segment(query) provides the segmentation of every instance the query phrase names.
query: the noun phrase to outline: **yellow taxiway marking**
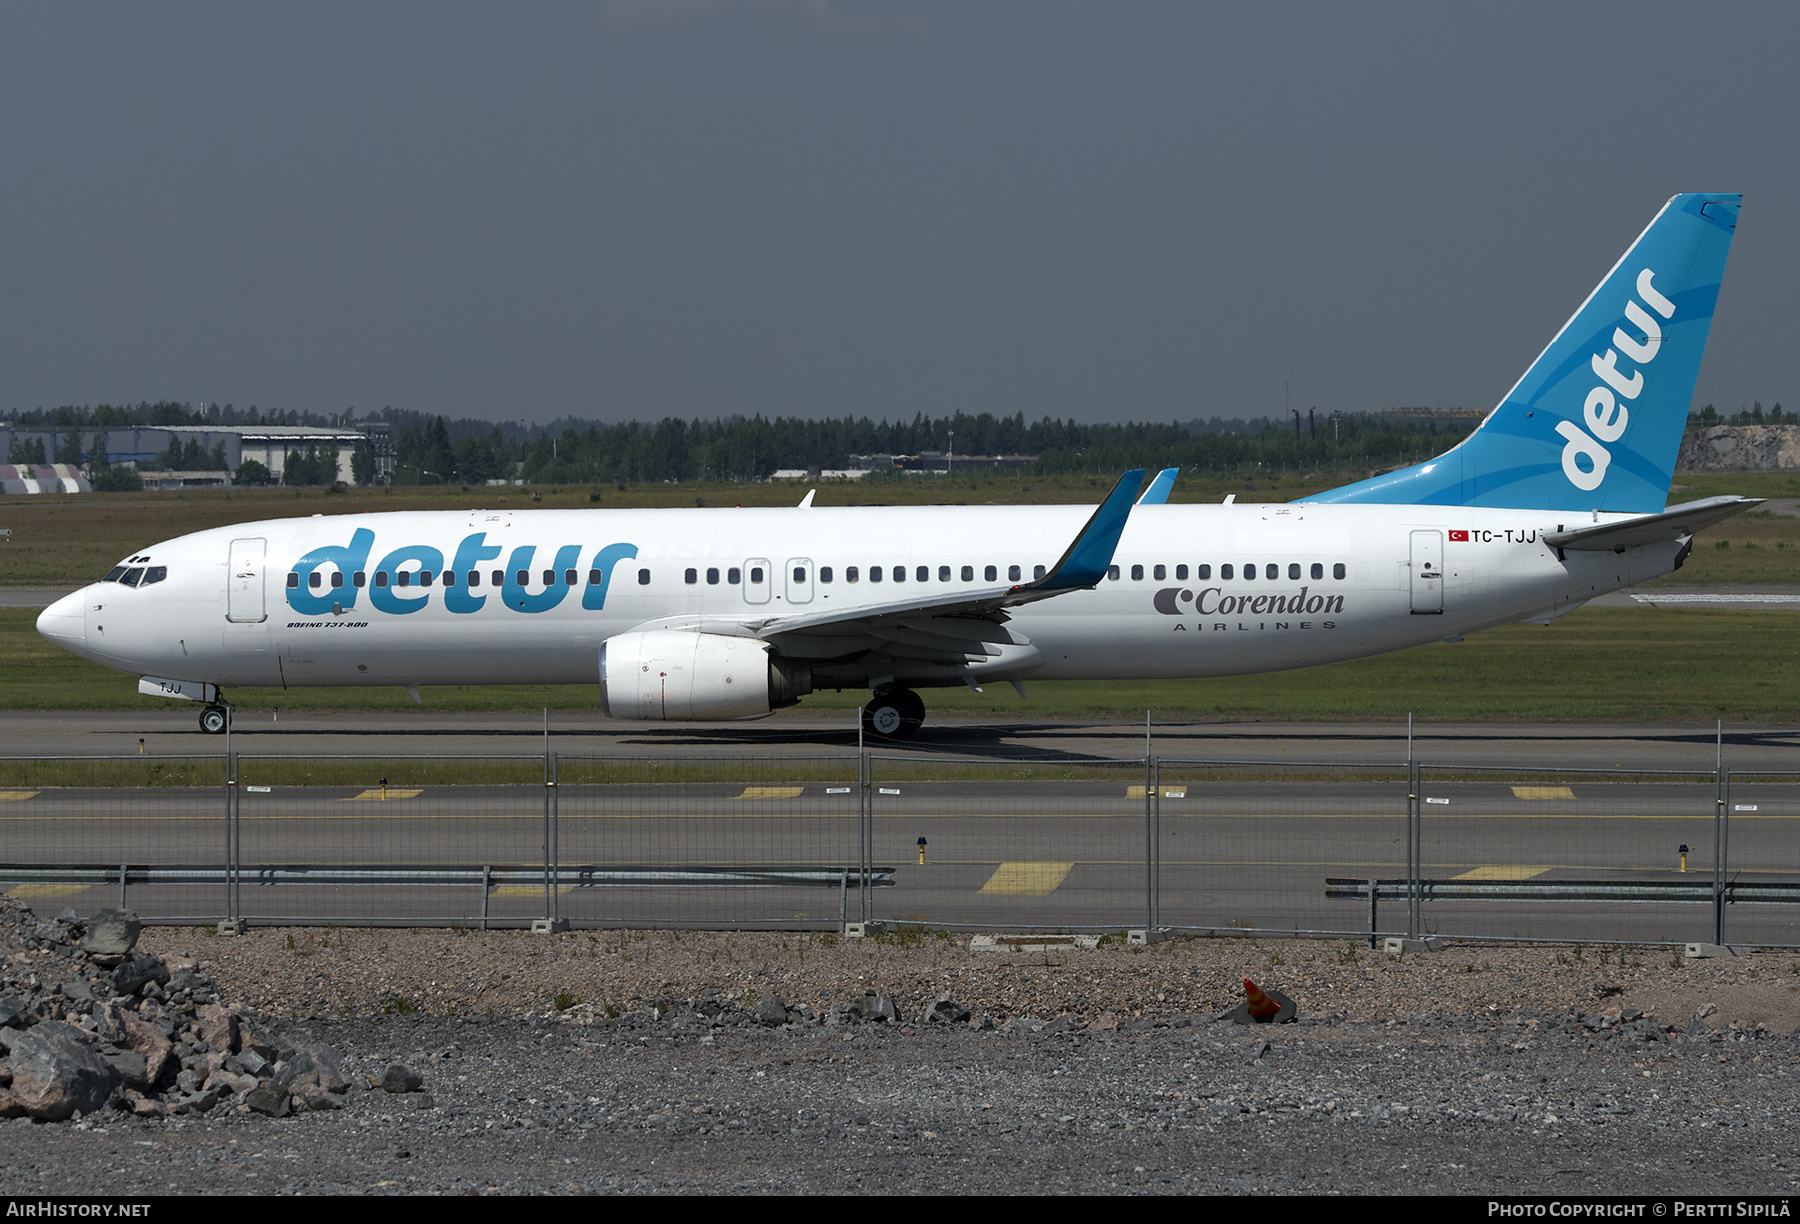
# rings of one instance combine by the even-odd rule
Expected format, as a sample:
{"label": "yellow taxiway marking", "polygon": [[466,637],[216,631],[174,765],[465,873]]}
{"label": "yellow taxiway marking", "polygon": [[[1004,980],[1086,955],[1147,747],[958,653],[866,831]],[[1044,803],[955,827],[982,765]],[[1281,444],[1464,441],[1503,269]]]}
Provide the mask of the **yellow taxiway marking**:
{"label": "yellow taxiway marking", "polygon": [[747,786],[738,799],[792,799],[800,796],[804,788],[800,786]]}
{"label": "yellow taxiway marking", "polygon": [[[497,885],[490,890],[494,897],[531,897],[544,895],[544,885]],[[573,885],[557,885],[558,896],[572,891]]]}
{"label": "yellow taxiway marking", "polygon": [[1547,866],[1501,865],[1479,867],[1453,877],[1458,880],[1481,881],[1485,880],[1502,881],[1525,880],[1541,875],[1552,869]]}
{"label": "yellow taxiway marking", "polygon": [[1017,861],[1001,863],[979,892],[986,895],[1044,896],[1059,887],[1075,864],[1071,862]]}
{"label": "yellow taxiway marking", "polygon": [[29,791],[21,790],[5,790],[0,792],[0,802],[13,801],[21,801],[29,799],[40,793],[34,790]]}
{"label": "yellow taxiway marking", "polygon": [[339,801],[379,801],[414,798],[422,793],[422,788],[371,788],[351,797],[346,797]]}
{"label": "yellow taxiway marking", "polygon": [[91,885],[74,884],[40,883],[22,885],[8,892],[8,896],[20,898],[51,898],[71,895],[86,891]]}
{"label": "yellow taxiway marking", "polygon": [[1576,797],[1568,786],[1512,786],[1511,789],[1516,798],[1528,800],[1572,799]]}
{"label": "yellow taxiway marking", "polygon": [[[1143,785],[1127,786],[1126,797],[1130,799],[1144,799],[1147,795],[1147,787]],[[1161,794],[1166,798],[1186,798],[1186,787],[1164,787]]]}

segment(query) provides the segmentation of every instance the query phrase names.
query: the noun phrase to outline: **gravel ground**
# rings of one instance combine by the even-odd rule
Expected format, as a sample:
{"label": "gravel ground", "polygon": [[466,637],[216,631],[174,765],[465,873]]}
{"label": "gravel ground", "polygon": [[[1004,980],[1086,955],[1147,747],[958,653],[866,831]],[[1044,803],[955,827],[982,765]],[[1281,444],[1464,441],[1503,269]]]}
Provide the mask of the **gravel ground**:
{"label": "gravel ground", "polygon": [[[425,1093],[396,1095],[354,1086],[343,1110],[271,1119],[225,1103],[206,1116],[144,1121],[109,1112],[66,1125],[0,1121],[0,1155],[11,1193],[1110,1192],[1791,1194],[1799,1184],[1800,955],[1786,953],[1692,962],[1641,949],[1461,946],[1395,961],[1340,941],[1206,939],[1052,954],[971,954],[966,937],[840,942],[815,934],[583,931],[556,936],[412,930],[259,930],[228,940],[185,929],[151,929],[139,950],[191,954],[231,1001],[293,1039],[330,1043],[353,1081],[401,1060],[424,1072]],[[1244,975],[1297,1000],[1299,1023],[1247,1029],[1212,1022],[1241,999]],[[845,1021],[844,1006],[870,993],[892,998],[899,1024]],[[963,1023],[922,1022],[926,1008],[946,993],[972,1014]],[[52,974],[55,957],[6,948],[15,968]],[[776,997],[791,1021],[770,1027],[752,1016]]]}

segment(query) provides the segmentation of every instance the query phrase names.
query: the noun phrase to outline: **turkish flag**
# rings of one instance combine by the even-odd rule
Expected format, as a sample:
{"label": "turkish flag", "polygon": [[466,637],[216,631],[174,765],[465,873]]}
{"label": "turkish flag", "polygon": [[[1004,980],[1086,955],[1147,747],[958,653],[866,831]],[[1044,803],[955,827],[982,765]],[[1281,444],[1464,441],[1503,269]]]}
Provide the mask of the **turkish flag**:
{"label": "turkish flag", "polygon": [[1468,542],[1469,538],[1469,533],[1465,530],[1450,530],[1448,533],[1449,540],[1453,542]]}

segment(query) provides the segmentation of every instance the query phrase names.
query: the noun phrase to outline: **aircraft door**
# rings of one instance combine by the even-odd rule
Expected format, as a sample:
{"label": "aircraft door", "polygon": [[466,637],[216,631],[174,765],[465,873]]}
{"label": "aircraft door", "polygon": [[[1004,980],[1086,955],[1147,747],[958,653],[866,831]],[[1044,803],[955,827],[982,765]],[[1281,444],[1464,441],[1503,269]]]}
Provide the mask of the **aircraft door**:
{"label": "aircraft door", "polygon": [[266,541],[260,538],[233,540],[229,547],[227,602],[227,620],[234,623],[260,623],[266,619],[264,584],[264,560]]}
{"label": "aircraft door", "polygon": [[1411,533],[1411,613],[1416,614],[1441,614],[1443,610],[1443,533],[1435,530],[1416,530]]}
{"label": "aircraft door", "polygon": [[753,559],[746,560],[743,564],[743,578],[742,589],[745,602],[753,604],[765,604],[771,599],[772,582],[771,567],[767,559]]}
{"label": "aircraft door", "polygon": [[809,603],[813,597],[814,568],[809,558],[792,558],[787,561],[785,568],[785,596],[788,602],[794,604]]}

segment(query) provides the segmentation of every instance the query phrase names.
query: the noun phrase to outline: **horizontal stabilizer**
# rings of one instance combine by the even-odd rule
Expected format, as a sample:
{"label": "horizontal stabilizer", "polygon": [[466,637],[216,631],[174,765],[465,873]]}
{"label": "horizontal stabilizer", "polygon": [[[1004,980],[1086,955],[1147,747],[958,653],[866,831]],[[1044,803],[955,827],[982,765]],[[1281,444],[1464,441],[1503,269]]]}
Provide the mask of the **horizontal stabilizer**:
{"label": "horizontal stabilizer", "polygon": [[1673,541],[1761,504],[1763,500],[1731,496],[1719,496],[1682,504],[1662,513],[1620,522],[1588,526],[1545,534],[1542,539],[1552,547],[1582,551],[1612,551]]}

